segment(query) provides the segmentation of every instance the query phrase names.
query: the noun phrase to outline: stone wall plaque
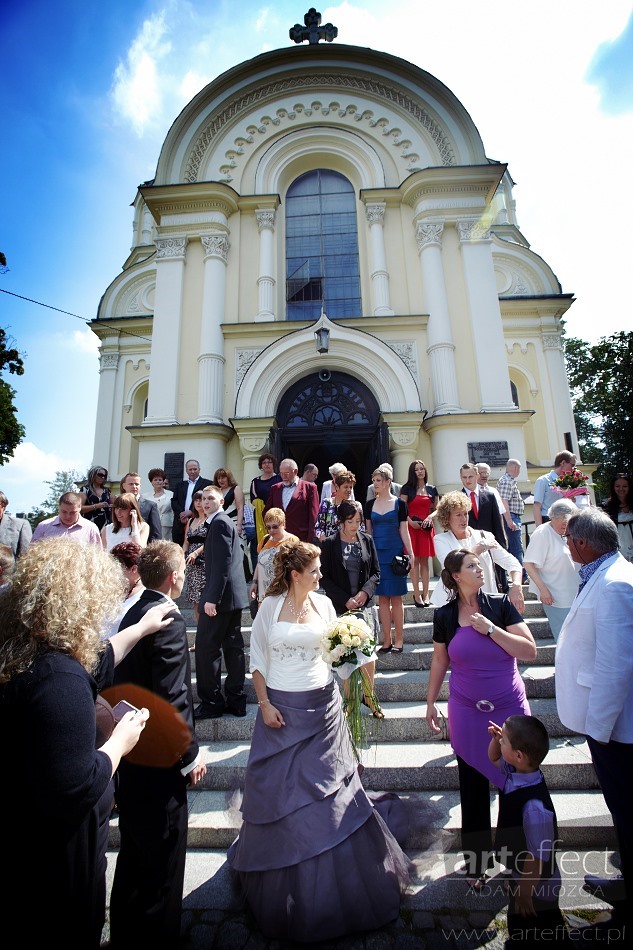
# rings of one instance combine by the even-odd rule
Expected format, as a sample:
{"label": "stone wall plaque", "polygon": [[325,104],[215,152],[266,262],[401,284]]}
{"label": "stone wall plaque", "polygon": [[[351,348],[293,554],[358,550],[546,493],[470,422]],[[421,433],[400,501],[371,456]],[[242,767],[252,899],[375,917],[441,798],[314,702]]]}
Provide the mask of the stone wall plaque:
{"label": "stone wall plaque", "polygon": [[170,491],[173,491],[177,483],[183,480],[184,465],[185,459],[184,452],[164,453],[164,471],[168,478]]}
{"label": "stone wall plaque", "polygon": [[480,462],[486,463],[492,467],[500,467],[505,466],[509,458],[508,445],[507,441],[476,442],[468,443],[468,458],[470,462],[476,464]]}

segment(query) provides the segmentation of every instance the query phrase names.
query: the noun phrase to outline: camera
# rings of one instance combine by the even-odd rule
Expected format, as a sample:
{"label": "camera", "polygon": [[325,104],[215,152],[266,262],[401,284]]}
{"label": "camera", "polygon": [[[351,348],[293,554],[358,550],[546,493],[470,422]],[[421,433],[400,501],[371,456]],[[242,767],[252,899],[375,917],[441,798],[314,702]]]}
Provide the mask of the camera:
{"label": "camera", "polygon": [[318,375],[321,382],[326,382],[330,381],[331,377],[331,371],[325,369],[320,370]]}

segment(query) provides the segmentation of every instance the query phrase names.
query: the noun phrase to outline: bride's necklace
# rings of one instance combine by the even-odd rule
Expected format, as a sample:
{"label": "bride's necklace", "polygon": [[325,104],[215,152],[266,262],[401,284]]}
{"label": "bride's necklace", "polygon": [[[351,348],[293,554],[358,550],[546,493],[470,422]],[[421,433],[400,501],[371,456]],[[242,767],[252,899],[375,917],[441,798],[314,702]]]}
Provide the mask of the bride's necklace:
{"label": "bride's necklace", "polygon": [[309,599],[306,598],[302,607],[299,611],[296,605],[289,594],[286,599],[290,613],[295,617],[297,623],[302,623],[303,619],[306,617],[311,605],[310,604]]}

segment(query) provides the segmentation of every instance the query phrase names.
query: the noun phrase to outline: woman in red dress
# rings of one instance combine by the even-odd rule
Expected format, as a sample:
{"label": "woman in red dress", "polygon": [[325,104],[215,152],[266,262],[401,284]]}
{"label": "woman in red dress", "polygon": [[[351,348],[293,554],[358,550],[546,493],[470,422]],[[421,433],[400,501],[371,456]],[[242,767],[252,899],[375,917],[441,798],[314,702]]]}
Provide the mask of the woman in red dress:
{"label": "woman in red dress", "polygon": [[[429,557],[435,556],[433,519],[429,516],[436,510],[439,498],[436,488],[427,482],[428,476],[427,467],[422,460],[416,459],[409,466],[407,482],[402,486],[400,498],[408,504],[408,522],[414,557],[411,573],[414,602],[417,607],[429,607]],[[422,587],[422,597],[419,601],[420,589],[420,580]]]}

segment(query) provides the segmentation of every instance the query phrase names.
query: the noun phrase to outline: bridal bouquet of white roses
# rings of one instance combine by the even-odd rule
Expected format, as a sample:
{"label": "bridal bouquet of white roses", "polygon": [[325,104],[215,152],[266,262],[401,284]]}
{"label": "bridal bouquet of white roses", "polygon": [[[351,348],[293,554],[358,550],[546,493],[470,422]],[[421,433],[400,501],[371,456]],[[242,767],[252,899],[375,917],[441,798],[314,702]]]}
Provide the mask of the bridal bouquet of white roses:
{"label": "bridal bouquet of white roses", "polygon": [[365,697],[371,708],[380,708],[371,683],[364,666],[375,660],[375,651],[376,641],[374,633],[361,614],[346,613],[329,625],[322,640],[322,656],[344,682],[345,712],[355,754],[359,760],[358,750],[366,738],[366,727],[361,708]]}

